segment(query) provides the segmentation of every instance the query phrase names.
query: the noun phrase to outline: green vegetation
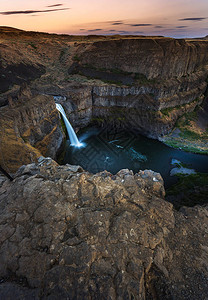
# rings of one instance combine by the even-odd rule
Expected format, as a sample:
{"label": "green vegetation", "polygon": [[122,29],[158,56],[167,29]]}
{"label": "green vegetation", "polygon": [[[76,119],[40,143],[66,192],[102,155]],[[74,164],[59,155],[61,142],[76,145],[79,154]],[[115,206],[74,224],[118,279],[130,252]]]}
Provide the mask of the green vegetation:
{"label": "green vegetation", "polygon": [[173,201],[172,201],[176,209],[178,209],[182,206],[193,206],[198,204],[201,205],[208,202],[208,174],[206,173],[196,173],[198,174],[184,175],[177,175],[178,179],[178,182],[174,185],[167,189],[166,194],[166,199],[169,200],[171,195],[171,200],[173,196],[174,197]]}
{"label": "green vegetation", "polygon": [[198,114],[199,106],[197,106],[194,110],[194,111],[187,113],[183,114],[183,115],[177,122],[176,127],[181,128],[188,126],[192,125],[191,124],[191,121],[196,121],[198,116]]}
{"label": "green vegetation", "polygon": [[169,113],[175,109],[177,107],[168,107],[170,108],[165,108],[160,110],[161,113],[166,116],[169,116]]}
{"label": "green vegetation", "polygon": [[180,136],[185,139],[200,139],[201,137],[200,135],[192,131],[185,129],[181,131]]}
{"label": "green vegetation", "polygon": [[112,73],[120,75],[129,76],[133,77],[136,80],[141,84],[145,84],[152,83],[152,84],[156,83],[156,79],[148,79],[144,74],[140,73],[136,73],[124,71],[120,69],[112,69],[98,68],[98,69],[94,67],[93,68],[98,70],[100,71]]}
{"label": "green vegetation", "polygon": [[[175,110],[180,110],[186,107],[186,105],[188,105],[192,103],[196,102],[200,99],[197,98],[195,99],[194,100],[190,102],[185,104],[179,105],[172,107],[165,108],[160,110],[161,113],[166,116],[169,116],[170,113]],[[182,116],[187,116],[188,113],[186,113]],[[196,113],[192,114],[195,115],[196,115]]]}
{"label": "green vegetation", "polygon": [[189,143],[186,140],[186,144],[183,139],[178,139],[171,137],[166,137],[164,141],[165,144],[171,147],[180,149],[187,152],[191,152],[201,154],[208,154],[208,149],[201,149],[199,145],[199,141],[196,141],[194,144],[193,141]]}
{"label": "green vegetation", "polygon": [[[165,108],[160,110],[161,113],[166,116],[169,116],[170,113],[175,110],[181,110],[187,106],[185,105],[193,104],[191,103],[197,102],[200,100],[197,98],[195,99],[194,100],[190,102],[185,104],[179,105],[172,107]],[[196,109],[198,109],[197,107],[194,111],[195,112],[187,113],[186,113],[182,116],[185,116],[187,120],[187,116],[188,117],[190,118],[191,115],[191,118],[197,118],[197,116]]]}
{"label": "green vegetation", "polygon": [[74,75],[69,75],[65,77],[65,81],[74,82],[80,82],[78,83],[83,82],[88,82],[92,79],[87,78],[83,76],[81,76],[78,74],[72,74]]}
{"label": "green vegetation", "polygon": [[111,107],[109,108],[110,114],[112,114],[114,117],[118,116],[120,117],[122,115],[126,115],[127,111],[126,113],[125,107]]}
{"label": "green vegetation", "polygon": [[184,114],[184,116],[186,119],[193,120],[193,121],[197,119],[197,115],[199,108],[198,106],[197,106],[194,111],[187,113]]}
{"label": "green vegetation", "polygon": [[[192,152],[202,154],[208,154],[208,129],[204,131],[201,131],[197,124],[198,116],[198,114],[200,107],[198,106],[195,107],[194,111],[188,113],[184,113],[182,117],[178,119],[175,125],[175,128],[178,128],[178,132],[175,136],[173,131],[169,136],[164,137],[164,142],[168,145],[175,148],[179,148],[183,150],[188,152]],[[171,110],[177,108],[182,108],[182,106],[176,106],[178,107],[166,109],[161,111],[164,115],[168,115]],[[198,98],[191,102],[191,103],[198,101]]]}
{"label": "green vegetation", "polygon": [[117,120],[120,121],[125,121],[127,119],[124,117],[118,117]]}
{"label": "green vegetation", "polygon": [[133,74],[133,73],[121,70],[122,69],[111,69],[95,67],[94,65],[88,64],[84,64],[83,67],[86,68],[102,72],[112,73],[120,75],[124,75],[129,76]]}

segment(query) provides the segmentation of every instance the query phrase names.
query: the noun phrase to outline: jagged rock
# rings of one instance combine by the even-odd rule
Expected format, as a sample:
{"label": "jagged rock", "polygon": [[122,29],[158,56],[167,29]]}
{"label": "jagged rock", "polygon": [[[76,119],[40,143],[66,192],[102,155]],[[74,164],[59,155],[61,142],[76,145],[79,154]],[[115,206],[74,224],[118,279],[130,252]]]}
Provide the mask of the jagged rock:
{"label": "jagged rock", "polygon": [[[207,279],[208,244],[207,233],[208,207],[183,208],[180,212],[176,212],[171,204],[164,200],[164,190],[163,181],[160,174],[148,170],[142,171],[134,175],[132,171],[122,170],[115,175],[105,171],[94,175],[87,172],[78,167],[69,165],[61,166],[49,158],[41,157],[38,163],[21,167],[12,182],[4,181],[0,191],[0,228],[1,232],[0,265],[0,275],[4,284],[0,284],[0,298],[13,294],[13,299],[31,297],[35,299],[168,299],[205,299],[208,292]],[[20,278],[25,278],[22,284]]]}
{"label": "jagged rock", "polygon": [[23,100],[28,100],[32,98],[32,93],[26,82],[25,82],[21,85],[20,90],[18,94],[18,99],[22,100],[25,101]]}
{"label": "jagged rock", "polygon": [[19,94],[19,98],[16,100],[14,108],[6,106],[0,108],[0,129],[1,127],[0,162],[1,166],[10,174],[16,172],[21,165],[34,162],[42,155],[49,156],[55,158],[63,143],[64,137],[60,124],[58,111],[56,109],[54,101],[52,97],[43,95],[31,96],[31,91],[25,84]]}

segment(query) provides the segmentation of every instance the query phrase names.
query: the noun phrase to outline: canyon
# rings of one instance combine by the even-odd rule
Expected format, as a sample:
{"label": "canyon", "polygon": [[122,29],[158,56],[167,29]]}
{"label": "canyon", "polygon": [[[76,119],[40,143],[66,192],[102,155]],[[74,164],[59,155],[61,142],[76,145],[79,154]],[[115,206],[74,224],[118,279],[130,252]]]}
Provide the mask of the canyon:
{"label": "canyon", "polygon": [[[188,113],[198,109],[206,97],[208,67],[207,40],[175,40],[171,38],[158,37],[104,36],[81,36],[53,35],[35,32],[27,32],[1,26],[0,33],[1,40],[0,47],[1,63],[0,67],[1,105],[7,104],[9,95],[15,98],[22,83],[26,82],[34,95],[43,94],[57,96],[61,96],[60,100],[72,125],[78,130],[93,122],[99,125],[134,128],[148,137],[161,139],[172,131],[179,118]],[[207,140],[206,128],[199,127],[197,121],[191,129],[199,133],[198,140],[202,137]],[[206,145],[200,145],[200,151],[207,152]]]}
{"label": "canyon", "polygon": [[187,148],[200,153],[208,153],[208,39],[176,39],[161,37],[127,36],[73,36],[24,31],[7,27],[0,27],[0,166],[12,180],[0,173],[0,299],[37,299],[178,299],[206,299],[208,268],[207,222],[208,210],[207,204],[190,207],[180,207],[177,211],[165,198],[164,182],[160,174],[149,170],[140,171],[135,174],[130,170],[124,169],[113,175],[106,171],[96,174],[92,174],[75,165],[60,166],[56,161],[65,144],[66,132],[54,102],[61,103],[76,132],[92,124],[102,127],[131,129],[148,137],[161,140],[170,144],[176,141],[174,146],[183,147],[188,140]]}

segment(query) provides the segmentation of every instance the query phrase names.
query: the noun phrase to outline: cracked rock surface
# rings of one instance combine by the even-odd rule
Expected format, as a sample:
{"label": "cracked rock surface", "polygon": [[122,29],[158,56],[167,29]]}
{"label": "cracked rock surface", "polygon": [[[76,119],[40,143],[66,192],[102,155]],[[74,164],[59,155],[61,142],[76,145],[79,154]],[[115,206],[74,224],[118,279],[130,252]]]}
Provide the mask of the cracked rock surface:
{"label": "cracked rock surface", "polygon": [[0,196],[0,299],[194,299],[207,299],[208,291],[208,206],[188,208],[184,207],[178,212],[173,209],[172,205],[164,200],[165,193],[162,178],[159,174],[149,170],[141,171],[134,175],[132,171],[125,169],[113,175],[106,171],[96,174],[85,172],[81,167],[68,165],[60,166],[51,159],[41,157],[37,164],[24,165],[19,169],[13,183],[1,177]]}

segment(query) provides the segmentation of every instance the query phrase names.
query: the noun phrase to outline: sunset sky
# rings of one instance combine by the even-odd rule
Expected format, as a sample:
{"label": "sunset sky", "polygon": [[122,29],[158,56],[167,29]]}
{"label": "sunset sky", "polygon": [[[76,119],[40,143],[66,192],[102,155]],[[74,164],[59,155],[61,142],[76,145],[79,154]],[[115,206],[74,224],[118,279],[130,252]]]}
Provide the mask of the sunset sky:
{"label": "sunset sky", "polygon": [[69,0],[62,1],[52,0],[37,0],[33,1],[23,0],[0,0],[0,25],[14,27],[19,29],[48,32],[52,33],[80,34],[115,34],[160,35],[175,37],[199,37],[208,35],[208,0]]}

